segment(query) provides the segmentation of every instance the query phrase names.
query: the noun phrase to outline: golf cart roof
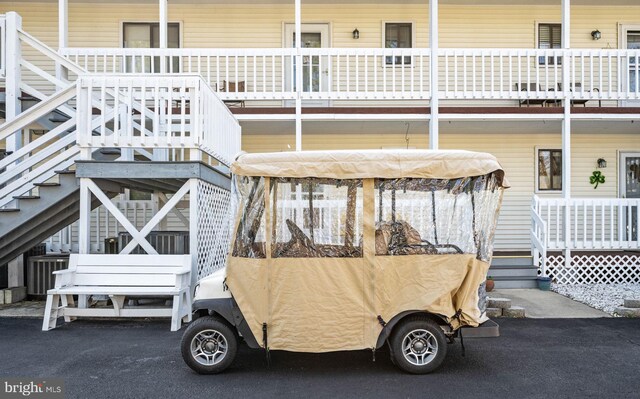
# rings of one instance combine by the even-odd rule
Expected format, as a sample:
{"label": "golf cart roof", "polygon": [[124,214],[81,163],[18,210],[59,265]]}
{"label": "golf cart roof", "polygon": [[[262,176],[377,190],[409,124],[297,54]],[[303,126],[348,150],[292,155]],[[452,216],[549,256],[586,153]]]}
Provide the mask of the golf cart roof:
{"label": "golf cart roof", "polygon": [[262,153],[244,153],[238,156],[231,168],[232,173],[243,176],[258,176],[303,178],[308,177],[347,179],[370,178],[424,178],[451,179],[485,175],[495,171],[503,187],[508,187],[502,167],[493,155],[486,153],[457,150],[347,150],[345,151],[313,151]]}

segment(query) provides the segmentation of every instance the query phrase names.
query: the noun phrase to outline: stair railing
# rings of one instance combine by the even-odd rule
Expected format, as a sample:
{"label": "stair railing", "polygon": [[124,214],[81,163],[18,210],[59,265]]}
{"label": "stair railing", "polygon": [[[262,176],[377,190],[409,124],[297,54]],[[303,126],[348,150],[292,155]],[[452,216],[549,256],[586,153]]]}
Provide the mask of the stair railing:
{"label": "stair railing", "polygon": [[538,267],[541,273],[541,276],[547,276],[546,265],[547,252],[549,233],[547,224],[544,218],[542,217],[540,207],[540,200],[538,196],[534,195],[532,200],[531,211],[531,217],[532,219],[530,239],[532,248],[532,254],[534,265]]}

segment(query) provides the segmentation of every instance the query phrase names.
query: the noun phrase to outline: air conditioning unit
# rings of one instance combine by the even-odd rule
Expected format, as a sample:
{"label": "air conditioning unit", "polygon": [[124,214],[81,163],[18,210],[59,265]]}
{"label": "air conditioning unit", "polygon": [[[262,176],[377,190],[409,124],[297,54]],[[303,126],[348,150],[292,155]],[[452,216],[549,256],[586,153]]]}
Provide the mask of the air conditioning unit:
{"label": "air conditioning unit", "polygon": [[68,268],[69,262],[68,256],[33,256],[28,258],[27,271],[27,296],[45,297],[48,290],[54,287],[55,281],[54,271],[62,270]]}

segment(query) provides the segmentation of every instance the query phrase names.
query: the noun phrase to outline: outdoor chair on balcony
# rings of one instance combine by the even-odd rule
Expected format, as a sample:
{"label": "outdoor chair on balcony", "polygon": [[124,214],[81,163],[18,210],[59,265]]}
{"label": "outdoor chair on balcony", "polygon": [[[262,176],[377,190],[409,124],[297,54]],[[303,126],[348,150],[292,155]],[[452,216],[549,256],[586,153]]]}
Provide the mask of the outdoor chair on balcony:
{"label": "outdoor chair on balcony", "polygon": [[[540,85],[535,83],[519,83],[521,84],[516,83],[515,85],[516,91],[529,91],[531,92],[542,91]],[[519,100],[519,106],[525,105],[528,107],[531,105],[541,105],[543,108],[548,99],[532,99],[528,98]]]}
{"label": "outdoor chair on balcony", "polygon": [[[242,93],[246,92],[245,85],[245,81],[232,82],[228,82],[225,80],[223,80],[218,90],[216,91],[220,92],[237,93],[243,92]],[[230,107],[239,107],[244,108],[245,104],[244,100],[223,100],[224,103]]]}
{"label": "outdoor chair on balcony", "polygon": [[[573,88],[575,88],[576,92],[582,92],[582,83],[574,83],[569,85],[569,92],[573,92]],[[586,103],[590,100],[586,99],[579,99],[577,100],[572,100],[571,103],[572,106],[577,105],[583,105],[583,107],[586,107]],[[561,92],[563,91],[562,83],[558,83],[558,91]],[[597,92],[601,91],[597,88],[593,88],[593,92]],[[598,106],[601,107],[601,100],[598,101]],[[592,91],[588,91],[586,92],[590,92]]]}

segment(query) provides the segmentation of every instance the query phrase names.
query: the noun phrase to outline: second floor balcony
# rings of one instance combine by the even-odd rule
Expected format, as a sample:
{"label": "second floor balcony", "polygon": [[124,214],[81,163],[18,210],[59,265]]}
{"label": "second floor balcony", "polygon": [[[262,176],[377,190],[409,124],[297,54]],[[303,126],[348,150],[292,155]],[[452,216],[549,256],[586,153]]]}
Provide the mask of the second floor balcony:
{"label": "second floor balcony", "polygon": [[[193,73],[201,75],[224,100],[295,100],[298,94],[305,100],[429,100],[433,91],[430,81],[432,51],[428,48],[396,49],[362,48],[304,48],[297,52],[294,48],[188,49],[64,48],[61,53],[92,73]],[[463,49],[446,48],[437,50],[438,81],[437,94],[441,100],[508,100],[501,105],[536,107],[555,106],[567,95],[578,105],[593,106],[616,106],[640,100],[640,50],[628,49],[511,49],[497,48]],[[563,68],[569,68],[569,82],[564,79]],[[302,74],[301,87],[297,89],[297,72]]]}

